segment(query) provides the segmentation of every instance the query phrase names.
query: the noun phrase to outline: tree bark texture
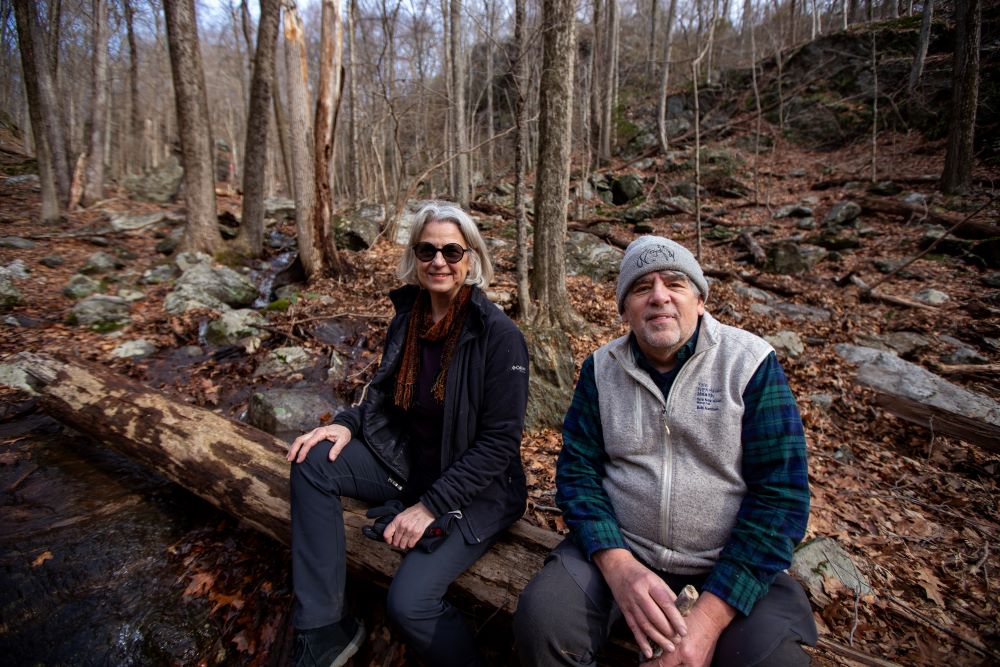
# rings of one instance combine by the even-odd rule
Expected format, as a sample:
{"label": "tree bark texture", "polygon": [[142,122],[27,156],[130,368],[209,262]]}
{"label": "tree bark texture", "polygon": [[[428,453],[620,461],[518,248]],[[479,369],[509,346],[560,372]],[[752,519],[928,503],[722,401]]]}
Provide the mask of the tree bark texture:
{"label": "tree bark texture", "polygon": [[921,27],[917,49],[911,69],[908,85],[908,89],[911,97],[915,91],[921,77],[928,48],[933,16],[934,0],[925,0]]}
{"label": "tree bark texture", "polygon": [[[29,111],[36,143],[36,153],[40,154],[43,147],[46,153],[46,162],[50,165],[59,207],[65,205],[69,198],[71,174],[67,156],[67,147],[60,108],[56,96],[49,57],[46,48],[46,43],[39,22],[36,5],[32,0],[13,0],[15,17],[22,56],[22,68],[25,78],[25,85],[33,87],[34,93],[29,90]],[[30,101],[32,97],[36,100],[34,106]],[[30,110],[33,105],[38,112]],[[40,139],[44,134],[44,144]]]}
{"label": "tree bark texture", "polygon": [[105,160],[105,135],[108,113],[108,57],[107,0],[92,0],[92,35],[93,39],[90,126],[82,201],[85,206],[89,206],[103,199],[104,192]]}
{"label": "tree bark texture", "polygon": [[313,239],[317,246],[316,250],[322,258],[323,271],[337,275],[341,273],[341,264],[331,226],[331,219],[333,211],[331,172],[330,168],[333,162],[335,134],[340,105],[343,79],[342,57],[343,49],[343,28],[340,18],[340,0],[323,0],[321,19],[320,68],[314,128],[315,148],[316,209],[313,218],[314,230]]}
{"label": "tree bark texture", "polygon": [[463,51],[462,4],[461,0],[450,0],[449,22],[451,27],[450,32],[450,47],[452,74],[452,105],[454,120],[454,147],[457,155],[455,165],[456,174],[455,183],[456,191],[453,196],[464,209],[468,209],[470,197],[468,142],[466,126],[464,55]]}
{"label": "tree bark texture", "polygon": [[349,0],[348,25],[348,46],[350,58],[348,75],[349,89],[349,111],[350,151],[348,160],[350,164],[351,174],[351,194],[352,204],[356,205],[364,196],[361,178],[361,154],[357,124],[357,68],[356,64],[358,60],[356,48],[355,29],[355,21],[357,13],[357,0]]}
{"label": "tree bark texture", "polygon": [[542,3],[543,53],[539,105],[539,150],[535,188],[534,264],[532,288],[536,309],[536,323],[545,326],[574,326],[576,318],[568,297],[565,272],[565,240],[572,139],[571,135],[573,66],[575,51],[575,3],[571,0],[546,0]]}
{"label": "tree bark texture", "polygon": [[267,160],[268,128],[271,111],[272,84],[275,77],[275,57],[280,11],[280,0],[261,0],[260,16],[251,83],[245,145],[243,175],[243,206],[238,242],[252,257],[259,257],[263,249],[265,177]]}
{"label": "tree bark texture", "polygon": [[516,53],[514,61],[516,88],[515,115],[516,133],[515,142],[515,182],[514,203],[516,222],[516,271],[517,291],[520,314],[523,320],[530,321],[533,315],[533,306],[530,295],[527,238],[527,218],[525,201],[527,136],[526,117],[527,92],[529,88],[527,56],[527,43],[525,25],[525,0],[515,0],[515,25],[514,46]]}
{"label": "tree bark texture", "polygon": [[296,210],[296,225],[299,253],[306,275],[310,279],[322,273],[322,257],[315,237],[315,172],[313,132],[309,116],[310,103],[307,88],[308,77],[303,24],[296,9],[286,7],[284,18],[285,52],[288,87],[289,133],[291,148]]}
{"label": "tree bark texture", "polygon": [[184,171],[184,186],[187,221],[182,247],[189,251],[202,251],[213,255],[221,242],[216,211],[213,150],[204,75],[198,37],[194,0],[172,0],[164,3],[165,20],[177,115],[178,131],[181,148],[181,161]]}
{"label": "tree bark texture", "polygon": [[661,152],[666,153],[669,149],[669,139],[667,126],[669,77],[670,71],[671,43],[673,32],[672,28],[675,14],[677,0],[670,0],[664,38],[664,56],[661,73],[657,114],[657,123]]}
{"label": "tree bark texture", "polygon": [[614,142],[614,110],[616,98],[619,43],[619,23],[618,2],[611,0],[606,3],[607,13],[605,24],[607,31],[604,43],[605,50],[604,55],[605,68],[604,73],[604,82],[602,87],[603,97],[602,114],[600,126],[600,141],[599,150],[603,161],[609,162],[612,155],[612,146]]}
{"label": "tree bark texture", "polygon": [[144,125],[142,110],[140,106],[139,81],[139,68],[138,49],[134,26],[134,19],[135,11],[131,0],[123,0],[129,56],[130,125],[129,129],[130,133],[129,139],[126,143],[128,159],[126,168],[129,173],[141,172],[146,166],[143,156],[145,153],[143,145]]}
{"label": "tree bark texture", "polygon": [[970,184],[974,159],[974,134],[977,112],[979,80],[981,29],[981,0],[955,0],[955,47],[953,65],[953,79],[952,114],[941,184],[942,191],[946,193],[960,193],[966,191]]}
{"label": "tree bark texture", "polygon": [[[43,408],[56,419],[152,469],[265,534],[287,544],[290,539],[287,445],[269,434],[176,399],[92,364],[23,353],[6,360],[25,370],[39,394]],[[481,559],[456,580],[456,588],[465,595],[511,614],[527,581],[540,569],[550,549],[561,540],[558,535],[520,521]],[[370,523],[361,504],[347,500],[345,510],[348,567],[357,574],[384,581],[398,569],[402,554],[385,544],[362,537],[361,527]]]}

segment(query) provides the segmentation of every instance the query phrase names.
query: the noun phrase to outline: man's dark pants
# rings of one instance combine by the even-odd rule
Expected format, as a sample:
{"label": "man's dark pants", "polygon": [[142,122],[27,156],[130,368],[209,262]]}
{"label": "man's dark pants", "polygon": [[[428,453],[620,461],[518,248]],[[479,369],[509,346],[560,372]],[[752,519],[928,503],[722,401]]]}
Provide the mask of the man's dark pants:
{"label": "man's dark pants", "polygon": [[[568,537],[550,555],[543,569],[532,580],[521,595],[514,619],[514,631],[522,667],[565,665],[593,665],[614,624],[622,615],[600,571]],[[809,657],[799,644],[815,645],[817,637],[810,605],[801,586],[785,573],[780,573],[765,596],[757,602],[749,616],[738,615],[720,636],[712,664],[719,667],[788,666],[809,665]],[[689,583],[698,587],[705,577],[681,577],[659,573],[675,593]]]}
{"label": "man's dark pants", "polygon": [[[291,465],[292,570],[295,598],[293,625],[300,630],[316,628],[339,621],[344,614],[344,588],[346,573],[346,548],[341,495],[376,504],[403,497],[403,493],[390,480],[391,474],[360,441],[352,440],[333,463],[327,459],[332,443],[324,441],[311,448],[305,461]],[[466,543],[459,530],[455,530],[430,554],[414,548],[405,555],[389,589],[387,606],[389,614],[403,631],[411,645],[431,664],[463,666],[482,664],[473,637],[459,611],[443,599],[449,584],[484,554],[496,540],[488,540],[472,545]]]}

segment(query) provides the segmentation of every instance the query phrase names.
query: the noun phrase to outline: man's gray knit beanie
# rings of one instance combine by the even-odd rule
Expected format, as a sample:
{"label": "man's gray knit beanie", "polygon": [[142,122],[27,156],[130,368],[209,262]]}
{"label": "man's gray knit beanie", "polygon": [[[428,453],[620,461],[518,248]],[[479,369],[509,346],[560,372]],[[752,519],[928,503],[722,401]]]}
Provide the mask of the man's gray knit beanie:
{"label": "man's gray knit beanie", "polygon": [[698,289],[703,300],[707,301],[708,293],[708,285],[700,265],[690,251],[674,241],[658,236],[641,236],[630,243],[621,262],[616,291],[617,303],[619,313],[623,312],[625,296],[633,283],[647,273],[666,270],[684,273]]}

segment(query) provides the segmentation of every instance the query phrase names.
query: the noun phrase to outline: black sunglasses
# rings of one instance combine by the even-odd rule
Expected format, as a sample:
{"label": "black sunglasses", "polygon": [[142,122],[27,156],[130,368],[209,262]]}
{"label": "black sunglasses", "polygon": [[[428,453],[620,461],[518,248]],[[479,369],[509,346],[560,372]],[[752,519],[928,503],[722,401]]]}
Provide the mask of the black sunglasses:
{"label": "black sunglasses", "polygon": [[428,242],[418,242],[412,248],[417,259],[423,262],[428,262],[433,260],[438,252],[440,251],[445,261],[450,264],[454,264],[460,262],[463,258],[466,252],[469,252],[470,248],[464,248],[456,243],[449,243],[440,248]]}

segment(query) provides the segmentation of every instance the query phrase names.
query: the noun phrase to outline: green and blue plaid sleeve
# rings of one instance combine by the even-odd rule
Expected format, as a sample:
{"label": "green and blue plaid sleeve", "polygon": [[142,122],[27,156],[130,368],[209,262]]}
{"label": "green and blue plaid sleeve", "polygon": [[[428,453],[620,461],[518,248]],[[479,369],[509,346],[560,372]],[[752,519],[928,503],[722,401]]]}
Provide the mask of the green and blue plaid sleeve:
{"label": "green and blue plaid sleeve", "polygon": [[742,422],[743,457],[743,476],[747,489],[729,540],[702,589],[713,593],[744,614],[748,614],[756,603],[767,591],[776,574],[790,566],[794,548],[805,534],[809,510],[809,493],[805,436],[798,408],[781,366],[773,351],[757,370],[743,393],[744,411]]}
{"label": "green and blue plaid sleeve", "polygon": [[612,506],[602,484],[608,459],[605,450],[593,356],[591,355],[583,363],[571,405],[564,419],[563,430],[563,446],[556,463],[556,503],[562,511],[564,520],[580,549],[590,558],[595,551],[611,548],[629,548],[622,535]]}

